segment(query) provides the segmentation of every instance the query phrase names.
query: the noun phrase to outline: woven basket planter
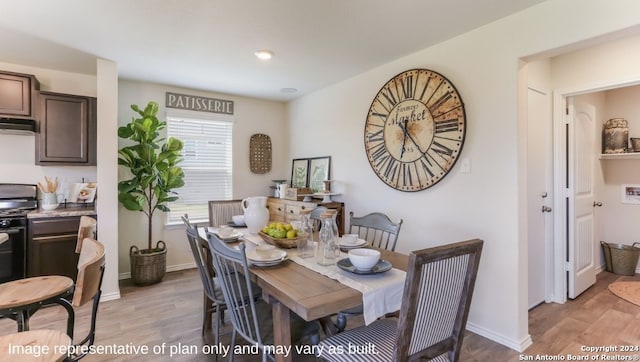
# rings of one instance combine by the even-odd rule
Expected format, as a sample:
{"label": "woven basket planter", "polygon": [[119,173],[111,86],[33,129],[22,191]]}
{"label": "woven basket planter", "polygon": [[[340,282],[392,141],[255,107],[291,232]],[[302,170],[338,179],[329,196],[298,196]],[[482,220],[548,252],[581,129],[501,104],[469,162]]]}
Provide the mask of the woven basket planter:
{"label": "woven basket planter", "polygon": [[136,285],[148,285],[160,282],[166,273],[166,255],[167,251],[165,243],[162,241],[158,241],[153,252],[150,253],[148,249],[140,250],[135,246],[131,246],[130,251],[131,274],[133,281]]}

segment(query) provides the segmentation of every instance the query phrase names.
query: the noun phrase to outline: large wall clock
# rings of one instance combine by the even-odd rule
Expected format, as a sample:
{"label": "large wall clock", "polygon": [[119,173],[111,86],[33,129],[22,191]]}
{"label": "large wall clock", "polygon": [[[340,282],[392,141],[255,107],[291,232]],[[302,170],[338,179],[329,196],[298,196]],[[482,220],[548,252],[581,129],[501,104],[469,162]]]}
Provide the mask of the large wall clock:
{"label": "large wall clock", "polygon": [[365,148],[370,165],[379,178],[392,188],[403,191],[418,191],[426,189],[434,185],[444,178],[452,168],[459,156],[464,142],[466,125],[464,105],[459,94],[451,82],[439,73],[425,69],[412,69],[399,74],[384,84],[373,100],[367,116],[364,133]]}

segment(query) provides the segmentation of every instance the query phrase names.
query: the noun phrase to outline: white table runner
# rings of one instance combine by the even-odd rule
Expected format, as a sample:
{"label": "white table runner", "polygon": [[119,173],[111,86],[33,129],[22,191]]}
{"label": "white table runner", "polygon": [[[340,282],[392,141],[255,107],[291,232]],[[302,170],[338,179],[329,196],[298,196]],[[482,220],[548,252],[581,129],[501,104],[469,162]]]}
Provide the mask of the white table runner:
{"label": "white table runner", "polygon": [[[406,276],[406,272],[395,268],[383,273],[367,275],[356,274],[340,269],[337,265],[323,266],[319,265],[314,258],[303,259],[298,257],[296,249],[287,249],[288,257],[294,262],[330,278],[338,281],[343,284],[361,292],[363,296],[363,304],[364,320],[367,325],[389,313],[400,310]],[[259,235],[254,235],[246,234],[243,238],[256,245],[266,244]],[[336,259],[348,258],[347,253],[341,252],[341,256]]]}

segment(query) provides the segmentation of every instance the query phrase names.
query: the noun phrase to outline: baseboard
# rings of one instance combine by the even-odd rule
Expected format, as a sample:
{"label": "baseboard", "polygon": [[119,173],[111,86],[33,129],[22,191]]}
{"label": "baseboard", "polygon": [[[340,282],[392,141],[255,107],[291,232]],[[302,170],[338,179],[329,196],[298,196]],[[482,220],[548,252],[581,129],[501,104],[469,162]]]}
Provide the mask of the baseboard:
{"label": "baseboard", "polygon": [[[165,271],[170,272],[196,268],[196,264],[194,263],[184,263],[186,264],[182,264],[167,266]],[[131,277],[131,273],[130,272],[126,272],[124,273],[120,273],[119,276],[119,280],[128,279],[132,278]]]}
{"label": "baseboard", "polygon": [[514,350],[518,352],[523,352],[527,348],[532,345],[532,340],[530,335],[527,335],[524,339],[520,341],[516,341],[506,337],[493,331],[480,326],[471,322],[467,322],[466,329],[483,337],[487,338],[491,340]]}
{"label": "baseboard", "polygon": [[117,299],[120,299],[121,296],[120,295],[119,290],[118,292],[114,292],[105,294],[102,294],[100,298],[100,302],[104,302]]}

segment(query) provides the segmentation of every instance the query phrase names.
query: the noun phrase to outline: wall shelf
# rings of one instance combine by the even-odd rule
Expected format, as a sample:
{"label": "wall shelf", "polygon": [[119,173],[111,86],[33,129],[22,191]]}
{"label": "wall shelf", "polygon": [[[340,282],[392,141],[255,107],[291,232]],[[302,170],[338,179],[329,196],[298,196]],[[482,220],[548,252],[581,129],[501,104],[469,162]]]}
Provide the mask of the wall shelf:
{"label": "wall shelf", "polygon": [[601,154],[598,159],[605,160],[609,160],[614,159],[618,160],[627,159],[640,159],[640,152],[635,152],[631,153],[627,153],[609,154]]}

